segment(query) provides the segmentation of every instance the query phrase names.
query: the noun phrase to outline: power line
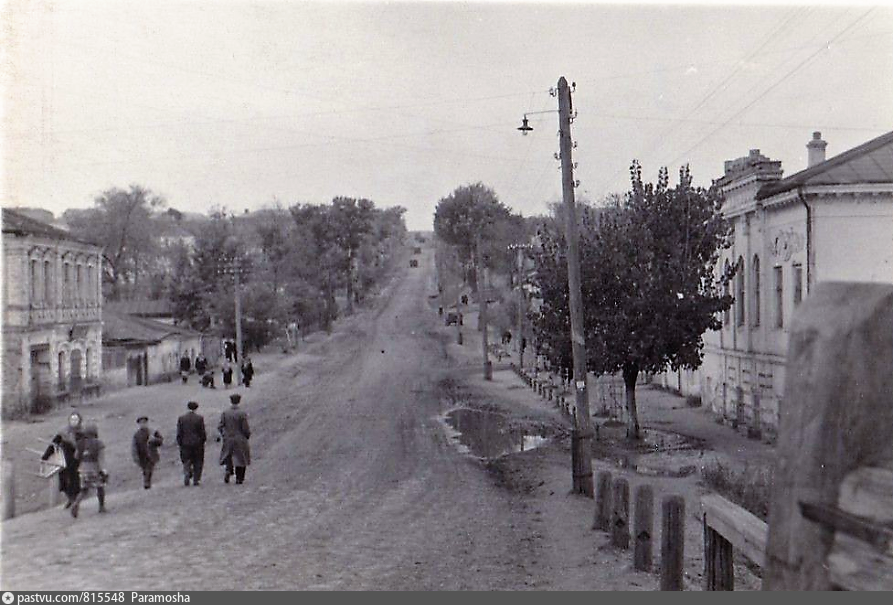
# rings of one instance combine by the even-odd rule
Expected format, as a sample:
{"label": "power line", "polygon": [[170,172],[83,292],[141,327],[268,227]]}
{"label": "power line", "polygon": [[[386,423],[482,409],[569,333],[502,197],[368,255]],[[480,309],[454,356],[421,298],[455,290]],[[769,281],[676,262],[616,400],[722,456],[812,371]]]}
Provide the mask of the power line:
{"label": "power line", "polygon": [[673,165],[679,160],[687,155],[720,130],[726,126],[749,109],[784,82],[795,73],[810,63],[821,53],[829,48],[832,43],[844,34],[852,29],[860,22],[866,18],[875,8],[871,8],[864,13],[831,39],[824,45],[808,56],[766,89],[763,92],[702,138],[696,143],[671,161],[667,165]]}

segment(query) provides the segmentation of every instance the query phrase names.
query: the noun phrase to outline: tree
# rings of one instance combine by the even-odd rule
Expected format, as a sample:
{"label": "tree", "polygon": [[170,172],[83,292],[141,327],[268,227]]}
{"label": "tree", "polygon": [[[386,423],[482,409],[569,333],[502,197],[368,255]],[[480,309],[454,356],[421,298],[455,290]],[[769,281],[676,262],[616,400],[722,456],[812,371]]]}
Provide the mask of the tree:
{"label": "tree", "polygon": [[[732,306],[733,298],[722,293],[722,285],[731,278],[731,272],[716,276],[715,267],[720,251],[730,245],[730,226],[721,213],[721,197],[718,190],[693,187],[688,166],[681,168],[678,186],[670,188],[666,169],[661,169],[657,184],[643,183],[639,164],[634,162],[631,169],[631,190],[620,200],[616,199],[603,210],[584,214],[581,242],[584,319],[588,368],[597,374],[621,372],[624,381],[628,438],[639,439],[639,429],[635,387],[640,372],[656,373],[668,368],[697,368],[703,360],[703,332],[722,327],[716,315]],[[558,318],[566,295],[550,284],[549,265],[538,271],[545,305]]]}
{"label": "tree", "polygon": [[113,300],[120,298],[122,287],[125,283],[137,288],[140,276],[149,273],[155,251],[155,215],[166,203],[164,198],[139,185],[131,184],[128,190],[113,188],[105,191],[94,199],[94,208],[86,210],[68,210],[63,215],[63,220],[67,223],[73,234],[101,246],[103,250],[104,283],[109,287],[108,297]]}
{"label": "tree", "polygon": [[343,253],[342,262],[338,263],[339,268],[345,275],[346,280],[347,308],[348,315],[353,312],[356,255],[365,236],[371,232],[373,224],[374,203],[367,199],[359,199],[344,197],[335,197],[332,202],[329,212],[334,234],[334,241]]}

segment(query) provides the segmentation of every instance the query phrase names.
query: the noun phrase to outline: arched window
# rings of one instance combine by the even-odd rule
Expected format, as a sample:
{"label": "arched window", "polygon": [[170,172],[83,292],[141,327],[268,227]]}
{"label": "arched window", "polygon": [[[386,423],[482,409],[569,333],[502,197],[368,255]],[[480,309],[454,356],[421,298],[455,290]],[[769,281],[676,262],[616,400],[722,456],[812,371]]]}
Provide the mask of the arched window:
{"label": "arched window", "polygon": [[[730,322],[730,308],[727,308],[723,313],[723,325],[728,326]],[[723,278],[729,274],[730,266],[728,259],[726,259],[724,263],[723,272]],[[728,281],[724,281],[723,288],[723,292],[724,296],[730,296],[730,287]]]}
{"label": "arched window", "polygon": [[65,369],[66,359],[65,352],[63,351],[58,353],[58,369],[57,373],[58,377],[58,386],[60,390],[64,390],[65,386]]}
{"label": "arched window", "polygon": [[745,322],[746,295],[745,286],[745,279],[746,275],[745,268],[745,262],[743,258],[739,256],[738,261],[736,279],[736,299],[735,303],[736,311],[736,326],[744,326]]}
{"label": "arched window", "polygon": [[44,273],[43,277],[44,281],[44,300],[48,305],[53,303],[55,298],[53,291],[53,279],[52,266],[50,260],[44,260]]}
{"label": "arched window", "polygon": [[752,291],[753,289],[752,322],[752,326],[759,326],[761,319],[761,287],[760,264],[760,260],[758,255],[754,255],[752,266]]}
{"label": "arched window", "polygon": [[39,275],[38,260],[31,259],[30,262],[30,299],[32,304],[36,303],[40,300]]}

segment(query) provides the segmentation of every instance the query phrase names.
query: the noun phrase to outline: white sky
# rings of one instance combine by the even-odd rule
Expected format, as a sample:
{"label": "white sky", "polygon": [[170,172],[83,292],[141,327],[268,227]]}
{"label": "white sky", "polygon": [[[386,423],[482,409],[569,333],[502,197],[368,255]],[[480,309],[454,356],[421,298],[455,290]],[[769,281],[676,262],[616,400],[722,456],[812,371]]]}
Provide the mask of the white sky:
{"label": "white sky", "polygon": [[95,194],[109,187],[140,183],[167,197],[170,206],[189,211],[259,208],[277,199],[284,203],[329,201],[334,195],[365,196],[382,206],[407,206],[409,228],[430,228],[435,202],[458,185],[479,180],[493,187],[504,202],[527,215],[545,212],[547,202],[560,198],[555,114],[530,116],[535,131],[525,139],[516,129],[524,112],[556,108],[548,90],[562,74],[576,83],[574,134],[581,194],[594,199],[625,188],[631,158],[641,159],[647,178],[655,179],[659,166],[690,162],[696,182],[704,184],[721,175],[723,162],[757,147],[792,173],[806,166],[806,143],[814,130],[822,130],[831,157],[893,128],[893,11],[889,6],[815,5],[760,6],[450,3],[159,2],[7,0],[2,13],[3,158],[2,204],[44,207],[58,214],[68,207],[89,207]]}

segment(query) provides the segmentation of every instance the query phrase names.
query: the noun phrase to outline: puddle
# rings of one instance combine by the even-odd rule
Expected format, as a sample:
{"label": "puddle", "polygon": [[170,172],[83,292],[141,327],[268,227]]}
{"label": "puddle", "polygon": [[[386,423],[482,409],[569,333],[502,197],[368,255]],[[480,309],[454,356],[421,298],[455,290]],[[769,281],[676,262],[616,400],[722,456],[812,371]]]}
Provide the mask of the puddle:
{"label": "puddle", "polygon": [[625,441],[625,429],[622,423],[605,423],[600,427],[601,439],[594,444],[594,457],[612,462],[619,468],[629,469],[641,475],[675,477],[684,477],[695,473],[700,465],[703,454],[703,444],[700,440],[669,431],[651,428],[642,430],[642,437],[636,444],[630,444]]}
{"label": "puddle", "polygon": [[461,452],[482,458],[497,458],[507,454],[525,451],[539,447],[548,441],[544,430],[537,431],[511,425],[508,418],[504,415],[496,412],[464,408],[458,408],[443,414],[442,419],[447,428],[449,436],[458,446]]}

